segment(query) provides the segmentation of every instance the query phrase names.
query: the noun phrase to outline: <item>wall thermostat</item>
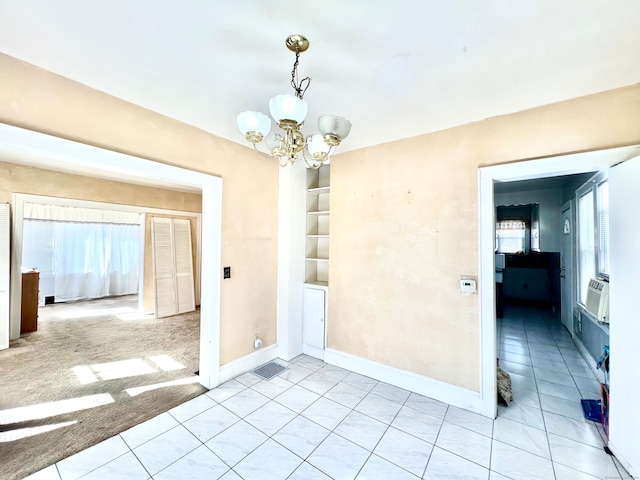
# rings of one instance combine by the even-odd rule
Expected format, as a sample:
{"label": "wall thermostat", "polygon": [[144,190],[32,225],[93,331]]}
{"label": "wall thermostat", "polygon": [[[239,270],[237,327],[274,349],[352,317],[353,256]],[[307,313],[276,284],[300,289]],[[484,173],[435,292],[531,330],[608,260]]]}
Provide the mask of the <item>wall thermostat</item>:
{"label": "wall thermostat", "polygon": [[459,287],[460,293],[467,294],[471,294],[476,293],[477,289],[477,284],[476,279],[472,278],[463,278],[465,277],[459,279]]}

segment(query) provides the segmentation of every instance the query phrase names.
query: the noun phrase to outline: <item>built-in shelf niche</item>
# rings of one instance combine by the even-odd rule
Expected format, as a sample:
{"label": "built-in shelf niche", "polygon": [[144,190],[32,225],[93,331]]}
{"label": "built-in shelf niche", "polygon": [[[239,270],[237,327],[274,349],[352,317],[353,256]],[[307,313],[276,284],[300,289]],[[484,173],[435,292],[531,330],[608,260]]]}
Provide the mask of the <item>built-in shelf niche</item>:
{"label": "built-in shelf niche", "polygon": [[330,192],[330,183],[329,166],[325,165],[316,170],[312,169],[307,170],[306,248],[305,279],[306,283],[317,285],[328,286],[329,254]]}

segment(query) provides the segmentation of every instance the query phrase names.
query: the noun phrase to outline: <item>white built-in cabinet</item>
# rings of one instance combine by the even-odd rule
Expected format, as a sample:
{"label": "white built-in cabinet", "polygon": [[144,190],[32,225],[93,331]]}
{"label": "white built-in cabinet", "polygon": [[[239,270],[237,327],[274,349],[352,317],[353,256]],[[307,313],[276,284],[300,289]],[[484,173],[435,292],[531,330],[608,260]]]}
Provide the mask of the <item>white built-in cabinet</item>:
{"label": "white built-in cabinet", "polygon": [[322,359],[324,355],[324,349],[326,345],[326,327],[327,321],[329,257],[330,181],[329,164],[316,169],[307,169],[306,243],[304,307],[303,312],[303,353]]}
{"label": "white built-in cabinet", "polygon": [[303,327],[303,353],[322,359],[325,346],[326,318],[326,300],[327,292],[325,288],[307,285],[304,292]]}

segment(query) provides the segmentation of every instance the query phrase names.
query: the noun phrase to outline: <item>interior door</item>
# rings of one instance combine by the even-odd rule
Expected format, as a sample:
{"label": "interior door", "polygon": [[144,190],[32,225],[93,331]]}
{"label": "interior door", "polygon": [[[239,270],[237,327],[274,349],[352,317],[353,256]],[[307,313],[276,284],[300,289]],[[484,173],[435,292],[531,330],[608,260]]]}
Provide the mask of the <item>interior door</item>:
{"label": "interior door", "polygon": [[195,298],[193,274],[191,235],[190,221],[186,219],[176,219],[157,217],[152,217],[152,241],[154,276],[154,293],[156,318],[160,318],[195,310]]}
{"label": "interior door", "polygon": [[640,273],[640,223],[637,208],[640,203],[640,191],[638,184],[640,177],[640,156],[611,168],[609,175],[609,191],[610,316],[610,345],[611,351],[610,396],[610,428],[609,445],[612,450],[634,477],[640,475],[640,414],[638,414],[638,399],[640,399],[640,349],[638,345],[640,334],[638,277]]}
{"label": "interior door", "polygon": [[5,349],[9,347],[10,333],[10,311],[9,307],[10,303],[9,289],[10,281],[10,256],[9,241],[10,237],[9,220],[9,203],[0,204],[0,350]]}
{"label": "interior door", "polygon": [[325,334],[325,290],[314,288],[306,288],[304,298],[303,325],[303,339],[304,347],[312,347],[312,349],[306,351],[306,353],[317,356],[313,349],[323,350],[325,346],[324,342]]}
{"label": "interior door", "polygon": [[563,209],[562,215],[562,224],[563,234],[561,262],[561,320],[563,324],[573,336],[573,307],[574,303],[572,286],[573,284],[573,270],[572,266],[573,260],[573,224],[571,203],[567,203]]}
{"label": "interior door", "polygon": [[173,232],[171,219],[165,218],[153,217],[151,222],[152,228],[152,246],[155,312],[157,318],[161,318],[173,315],[177,313],[176,281],[174,263],[174,249]]}
{"label": "interior door", "polygon": [[173,219],[174,245],[175,270],[177,299],[177,313],[189,312],[195,310],[195,298],[193,272],[193,262],[191,238],[191,224],[189,220],[185,219]]}

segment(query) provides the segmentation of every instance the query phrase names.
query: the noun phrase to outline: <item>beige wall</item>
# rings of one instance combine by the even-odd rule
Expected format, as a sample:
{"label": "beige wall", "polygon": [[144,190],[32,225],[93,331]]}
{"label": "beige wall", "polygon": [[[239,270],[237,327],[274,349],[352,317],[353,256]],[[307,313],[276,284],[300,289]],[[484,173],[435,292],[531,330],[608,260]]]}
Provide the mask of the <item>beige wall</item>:
{"label": "beige wall", "polygon": [[21,193],[99,202],[163,209],[167,209],[200,213],[202,198],[200,194],[196,194],[142,186],[53,171],[17,164],[4,162],[0,161],[0,202],[12,203],[14,193]]}
{"label": "beige wall", "polygon": [[640,143],[640,84],[624,88],[487,120],[435,133],[338,155],[331,164],[330,287],[328,347],[477,391],[479,387],[479,316],[477,295],[464,297],[456,292],[459,275],[478,275],[478,167],[546,156],[615,147]]}
{"label": "beige wall", "polygon": [[[260,333],[266,346],[276,342],[277,208],[278,162],[262,159],[249,149],[53,74],[5,55],[0,56],[0,122],[88,144],[218,176],[223,179],[222,263],[232,267],[232,278],[221,283],[221,360],[223,364],[252,352],[255,333]],[[203,108],[215,109],[215,104]]]}

